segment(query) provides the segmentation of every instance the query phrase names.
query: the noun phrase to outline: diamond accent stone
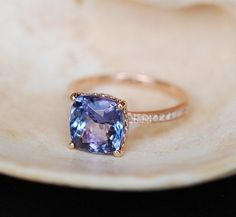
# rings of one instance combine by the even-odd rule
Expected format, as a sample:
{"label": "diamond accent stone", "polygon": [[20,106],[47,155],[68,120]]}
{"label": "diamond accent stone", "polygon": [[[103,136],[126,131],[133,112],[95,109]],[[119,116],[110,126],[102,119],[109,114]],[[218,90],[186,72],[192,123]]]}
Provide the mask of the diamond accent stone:
{"label": "diamond accent stone", "polygon": [[154,115],[152,118],[153,122],[155,122],[159,121],[159,116],[158,115]]}
{"label": "diamond accent stone", "polygon": [[160,121],[164,121],[166,116],[165,114],[161,114],[159,119]]}
{"label": "diamond accent stone", "polygon": [[172,113],[168,113],[166,116],[166,120],[171,120],[172,116]]}

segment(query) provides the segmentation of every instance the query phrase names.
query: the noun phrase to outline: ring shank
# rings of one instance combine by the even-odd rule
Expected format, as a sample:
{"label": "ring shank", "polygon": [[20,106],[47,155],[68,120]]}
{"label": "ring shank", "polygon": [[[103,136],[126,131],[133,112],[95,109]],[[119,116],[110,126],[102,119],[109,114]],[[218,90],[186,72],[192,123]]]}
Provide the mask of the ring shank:
{"label": "ring shank", "polygon": [[173,97],[179,101],[176,105],[163,109],[159,110],[147,111],[128,111],[129,121],[131,123],[142,123],[163,122],[172,120],[180,117],[184,115],[188,106],[188,97],[182,89],[177,86],[157,79],[151,76],[146,75],[142,74],[135,74],[120,73],[112,75],[101,75],[84,78],[76,81],[71,84],[70,88],[70,92],[81,91],[89,91],[89,87],[96,85],[110,83],[123,83],[132,84],[140,86],[144,86],[154,88],[167,94]]}

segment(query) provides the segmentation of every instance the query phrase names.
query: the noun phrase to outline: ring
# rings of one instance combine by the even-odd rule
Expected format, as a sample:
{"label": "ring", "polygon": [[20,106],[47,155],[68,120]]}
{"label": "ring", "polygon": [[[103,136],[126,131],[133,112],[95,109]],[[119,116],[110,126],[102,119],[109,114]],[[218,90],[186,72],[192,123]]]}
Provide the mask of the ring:
{"label": "ring", "polygon": [[[157,123],[171,121],[181,117],[185,114],[188,106],[188,98],[186,94],[183,90],[176,86],[149,76],[141,74],[135,75],[123,73],[119,73],[114,75],[101,75],[89,77],[77,80],[71,84],[71,90],[72,94],[70,96],[72,103],[69,122],[71,141],[69,144],[69,149],[77,149],[93,153],[102,154],[112,154],[116,157],[121,157],[124,153],[124,147],[127,137],[129,125],[134,123],[139,124]],[[87,92],[89,87],[93,87],[102,84],[112,84],[114,83],[131,84],[140,87],[147,87],[157,91],[161,91],[173,97],[178,101],[177,104],[167,108],[159,110],[147,111],[129,111],[126,101],[104,93],[91,93]]]}

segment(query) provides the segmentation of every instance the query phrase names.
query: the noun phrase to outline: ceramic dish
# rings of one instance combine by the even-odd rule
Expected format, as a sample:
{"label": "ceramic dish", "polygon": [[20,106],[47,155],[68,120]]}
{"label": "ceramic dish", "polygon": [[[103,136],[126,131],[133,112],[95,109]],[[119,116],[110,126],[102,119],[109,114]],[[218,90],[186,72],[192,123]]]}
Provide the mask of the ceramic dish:
{"label": "ceramic dish", "polygon": [[[137,190],[170,188],[186,186],[230,175],[236,172],[236,44],[236,20],[226,11],[217,7],[204,6],[178,10],[164,11],[154,7],[123,1],[77,2],[61,1],[51,10],[52,5],[47,1],[38,1],[21,3],[17,1],[4,2],[0,10],[3,24],[0,32],[0,173],[40,182],[79,187],[120,190]],[[70,104],[68,89],[70,82],[77,78],[102,72],[113,73],[124,70],[133,73],[137,72],[147,73],[179,85],[189,93],[191,100],[191,106],[188,115],[181,120],[131,129],[127,143],[126,153],[121,159],[110,156],[96,155],[67,149],[67,145],[70,140],[68,123]],[[166,103],[161,96],[147,93],[144,91],[108,86],[99,88],[99,90],[127,100],[131,108],[149,108]]]}

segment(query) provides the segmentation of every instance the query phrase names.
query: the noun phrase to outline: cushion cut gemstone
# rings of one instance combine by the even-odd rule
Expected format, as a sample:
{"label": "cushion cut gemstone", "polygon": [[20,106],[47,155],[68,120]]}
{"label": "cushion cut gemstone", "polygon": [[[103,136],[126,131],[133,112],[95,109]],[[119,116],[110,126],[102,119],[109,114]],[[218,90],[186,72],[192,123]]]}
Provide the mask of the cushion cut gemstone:
{"label": "cushion cut gemstone", "polygon": [[98,96],[92,95],[86,95],[84,96],[77,96],[73,104],[71,109],[70,124],[70,130],[72,142],[73,142],[76,149],[79,149],[94,153],[111,154],[116,151],[120,150],[123,143],[126,129],[125,124],[125,118],[124,111],[118,108],[118,104],[115,100],[105,97]]}

